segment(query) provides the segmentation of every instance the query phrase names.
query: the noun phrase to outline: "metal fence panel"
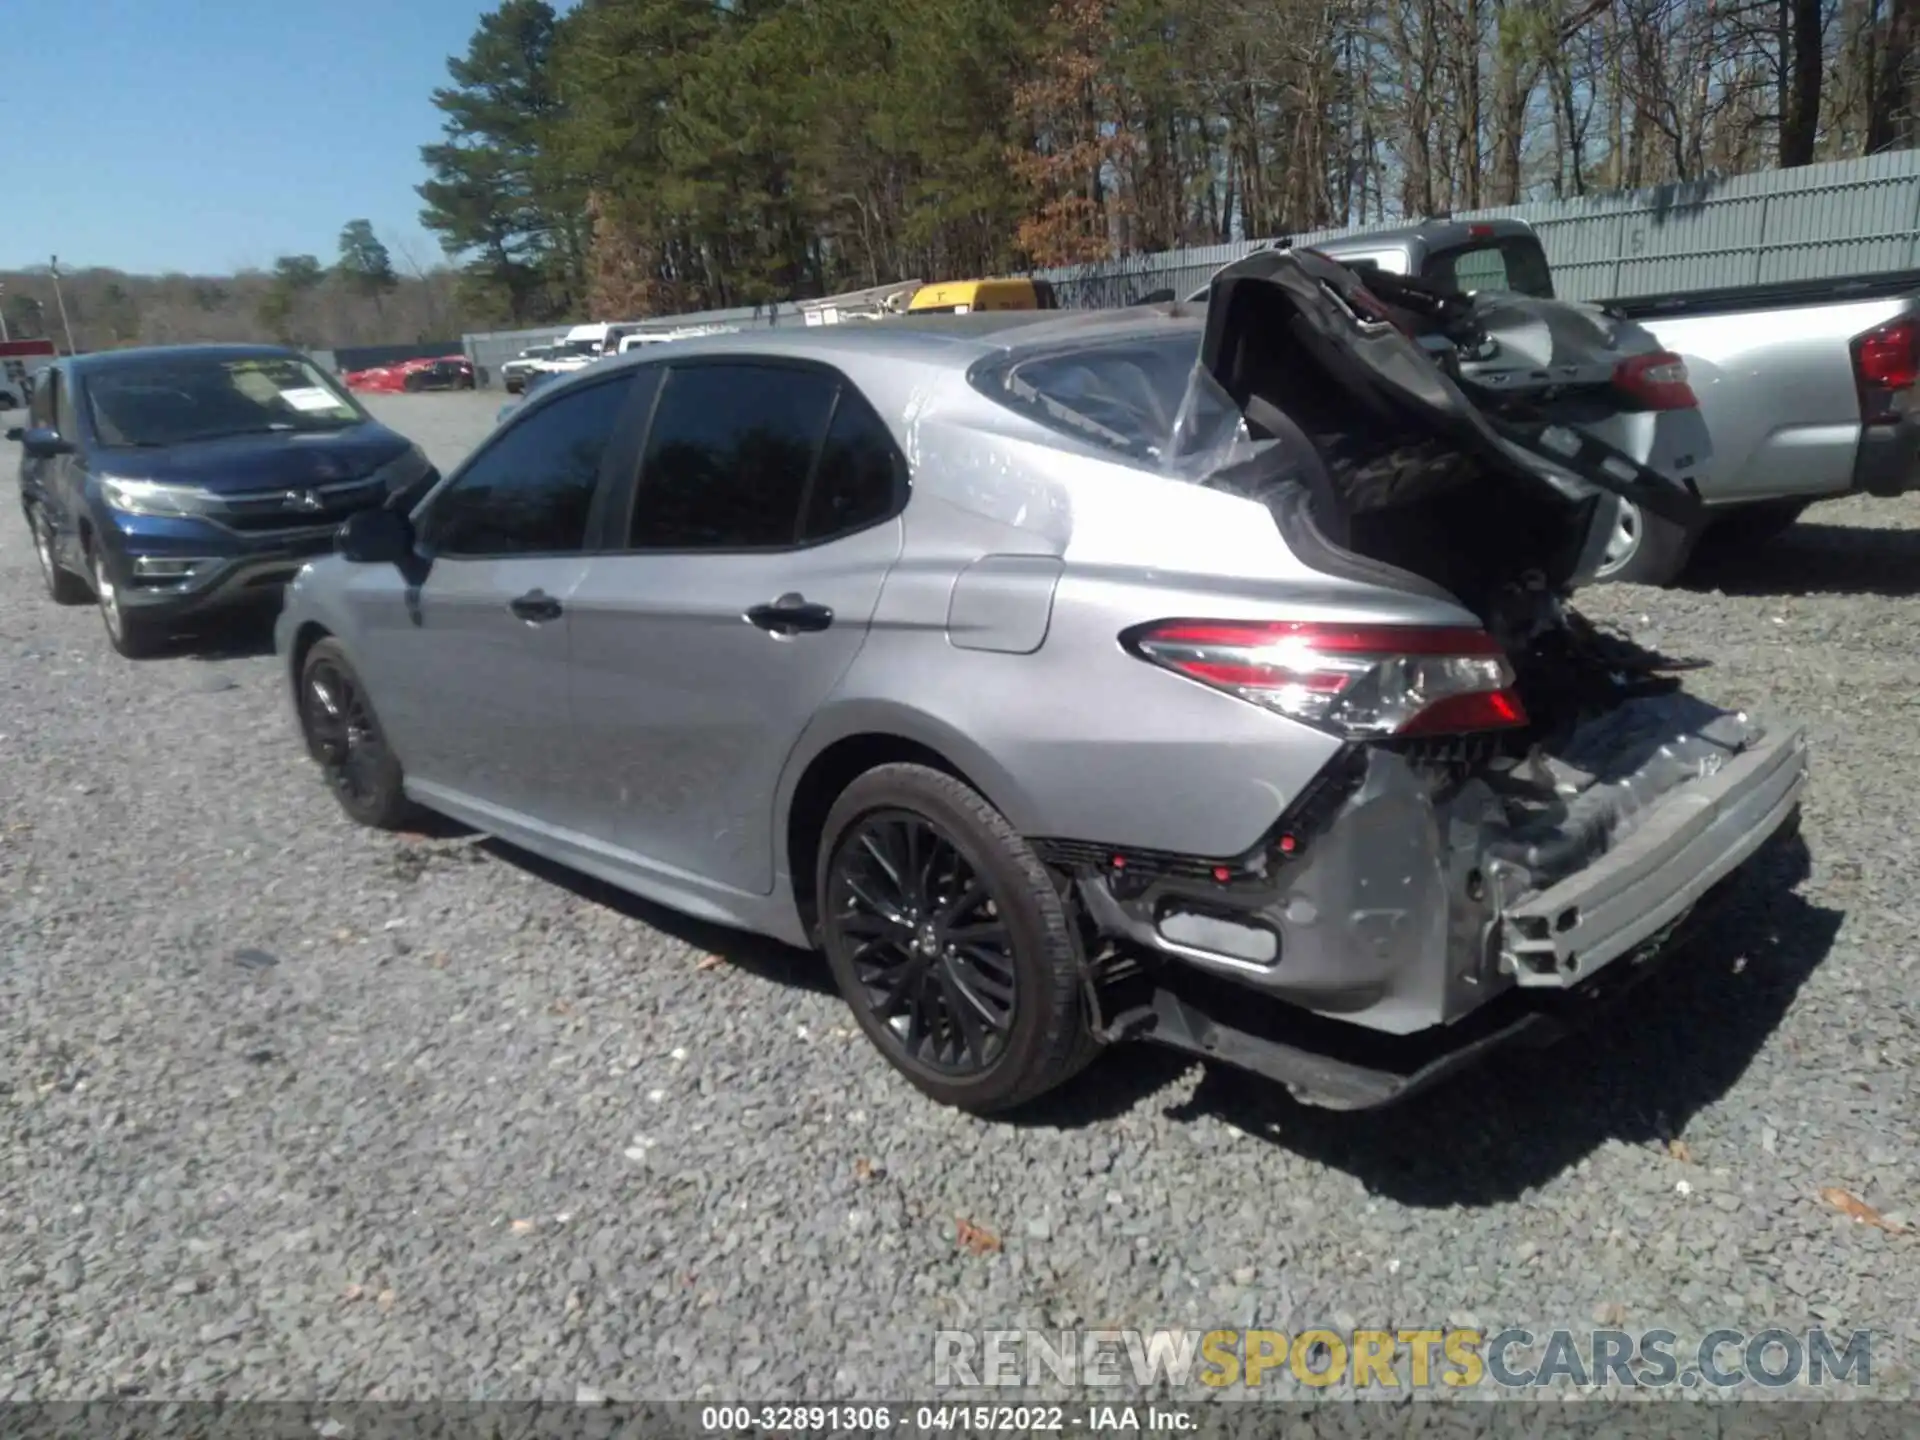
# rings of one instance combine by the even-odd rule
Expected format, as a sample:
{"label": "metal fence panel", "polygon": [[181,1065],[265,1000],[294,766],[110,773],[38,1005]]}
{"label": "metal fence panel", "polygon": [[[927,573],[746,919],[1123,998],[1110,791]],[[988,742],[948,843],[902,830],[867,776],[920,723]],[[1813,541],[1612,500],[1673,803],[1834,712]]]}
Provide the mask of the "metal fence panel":
{"label": "metal fence panel", "polygon": [[[1920,268],[1920,149],[1818,165],[1454,214],[1456,220],[1520,218],[1535,226],[1554,272],[1557,293],[1570,300],[1593,300]],[[1249,241],[1121,257],[1105,263],[1033,271],[1056,286],[1062,304],[1076,309],[1125,306],[1163,289],[1182,297],[1205,285],[1216,269],[1270,242]],[[491,373],[527,345],[558,337],[566,327],[466,336],[467,355]],[[763,325],[801,322],[795,307],[782,306],[655,317],[646,329],[704,323]],[[1291,242],[1304,246],[1404,226],[1403,221],[1295,234]]]}

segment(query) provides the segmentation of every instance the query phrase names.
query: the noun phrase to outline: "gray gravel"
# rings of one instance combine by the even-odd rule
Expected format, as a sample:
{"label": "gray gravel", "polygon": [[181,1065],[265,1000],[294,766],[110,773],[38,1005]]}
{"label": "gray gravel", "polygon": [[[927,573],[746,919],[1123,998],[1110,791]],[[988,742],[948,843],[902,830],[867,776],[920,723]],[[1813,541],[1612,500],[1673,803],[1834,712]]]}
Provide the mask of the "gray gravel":
{"label": "gray gravel", "polygon": [[[112,656],[91,609],[58,610],[42,597],[17,507],[0,513],[0,1396],[328,1397],[927,1396],[936,1327],[1380,1324],[1763,1326],[1903,1324],[1920,1315],[1920,1240],[1852,1222],[1818,1197],[1825,1186],[1920,1223],[1914,1056],[1920,1052],[1920,829],[1913,822],[1920,772],[1920,501],[1831,504],[1780,543],[1683,592],[1613,589],[1588,604],[1661,646],[1717,661],[1697,689],[1807,721],[1817,750],[1802,853],[1779,859],[1725,925],[1657,980],[1622,1025],[1540,1054],[1512,1055],[1406,1109],[1352,1118],[1300,1109],[1264,1083],[1131,1047],[1021,1123],[984,1123],[934,1107],[893,1077],[853,1028],[812,957],[700,927],[468,838],[381,838],[343,820],[301,754],[263,630],[231,629],[138,665]],[[498,395],[384,399],[378,408],[449,464],[490,424]],[[1001,1250],[976,1257],[956,1243],[957,1218],[1000,1237]]]}

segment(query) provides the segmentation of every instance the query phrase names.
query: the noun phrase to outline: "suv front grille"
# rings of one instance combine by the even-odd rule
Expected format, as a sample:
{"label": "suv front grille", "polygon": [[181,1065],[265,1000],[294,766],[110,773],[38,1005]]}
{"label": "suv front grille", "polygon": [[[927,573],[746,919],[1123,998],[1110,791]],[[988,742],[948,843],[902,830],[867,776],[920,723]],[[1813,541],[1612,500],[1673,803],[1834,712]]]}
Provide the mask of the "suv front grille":
{"label": "suv front grille", "polygon": [[245,533],[312,528],[337,525],[347,517],[378,502],[385,495],[384,481],[365,478],[323,486],[298,487],[225,496],[222,509],[211,517],[231,529]]}

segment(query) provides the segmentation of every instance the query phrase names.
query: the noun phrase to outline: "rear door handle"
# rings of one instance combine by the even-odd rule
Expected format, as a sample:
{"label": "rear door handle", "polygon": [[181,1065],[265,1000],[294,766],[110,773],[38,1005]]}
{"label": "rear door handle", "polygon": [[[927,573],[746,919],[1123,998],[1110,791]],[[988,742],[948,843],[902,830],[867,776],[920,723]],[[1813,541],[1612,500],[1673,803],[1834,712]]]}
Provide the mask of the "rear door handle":
{"label": "rear door handle", "polygon": [[563,613],[563,606],[559,600],[546,594],[542,589],[536,588],[509,602],[509,610],[517,617],[531,624],[541,623],[560,618]]}
{"label": "rear door handle", "polygon": [[833,623],[834,613],[830,607],[806,601],[803,595],[789,592],[770,603],[754,606],[745,612],[745,618],[756,626],[777,635],[824,631]]}

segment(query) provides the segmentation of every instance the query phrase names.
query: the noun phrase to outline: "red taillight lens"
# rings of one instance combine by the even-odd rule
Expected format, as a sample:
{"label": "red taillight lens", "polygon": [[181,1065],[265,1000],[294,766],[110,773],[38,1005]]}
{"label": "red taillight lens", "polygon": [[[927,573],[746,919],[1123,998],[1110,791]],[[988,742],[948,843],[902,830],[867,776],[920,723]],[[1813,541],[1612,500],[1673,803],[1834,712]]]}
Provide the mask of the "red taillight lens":
{"label": "red taillight lens", "polygon": [[1616,388],[1634,399],[1647,410],[1670,410],[1697,408],[1698,400],[1690,384],[1688,370],[1683,358],[1670,352],[1656,352],[1627,358],[1616,365],[1613,381]]}
{"label": "red taillight lens", "polygon": [[1133,653],[1179,674],[1347,738],[1449,734],[1526,725],[1509,660],[1489,634],[1476,628],[1182,620],[1148,625],[1122,638]]}
{"label": "red taillight lens", "polygon": [[1920,323],[1904,319],[1856,336],[1850,344],[1864,424],[1895,424],[1907,410],[1907,394],[1920,382]]}

